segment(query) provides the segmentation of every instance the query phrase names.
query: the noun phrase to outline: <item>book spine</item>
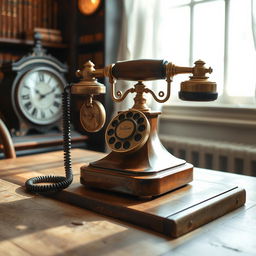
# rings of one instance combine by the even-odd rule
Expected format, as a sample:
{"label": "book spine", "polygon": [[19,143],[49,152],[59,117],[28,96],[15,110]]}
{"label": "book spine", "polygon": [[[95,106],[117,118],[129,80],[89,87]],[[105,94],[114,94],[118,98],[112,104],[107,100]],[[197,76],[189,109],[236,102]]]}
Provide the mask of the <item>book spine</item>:
{"label": "book spine", "polygon": [[3,0],[3,32],[2,30],[3,37],[7,37],[7,17],[8,19],[7,14],[8,13],[7,6],[7,0]]}
{"label": "book spine", "polygon": [[0,0],[0,37],[3,37],[3,22],[5,15],[4,4],[4,0]]}
{"label": "book spine", "polygon": [[18,5],[17,0],[12,0],[12,26],[11,37],[13,38],[17,38],[18,30],[18,16],[17,18],[18,10]]}
{"label": "book spine", "polygon": [[7,9],[6,18],[7,16],[6,23],[6,37],[9,38],[11,37],[12,23],[12,4],[11,0],[6,0],[6,11]]}
{"label": "book spine", "polygon": [[27,10],[28,14],[27,17],[25,17],[23,18],[28,20],[27,23],[27,28],[26,33],[32,31],[33,29],[33,0],[27,0]]}
{"label": "book spine", "polygon": [[22,33],[24,37],[25,34],[27,30],[28,32],[28,19],[24,17],[28,17],[28,4],[27,0],[22,0],[22,4],[23,20],[23,24]]}
{"label": "book spine", "polygon": [[34,31],[32,30],[36,27],[37,19],[38,18],[36,14],[37,14],[38,2],[37,0],[33,0],[32,3],[32,26],[31,30]]}
{"label": "book spine", "polygon": [[23,27],[23,9],[22,0],[17,0],[17,37],[20,38],[22,37]]}

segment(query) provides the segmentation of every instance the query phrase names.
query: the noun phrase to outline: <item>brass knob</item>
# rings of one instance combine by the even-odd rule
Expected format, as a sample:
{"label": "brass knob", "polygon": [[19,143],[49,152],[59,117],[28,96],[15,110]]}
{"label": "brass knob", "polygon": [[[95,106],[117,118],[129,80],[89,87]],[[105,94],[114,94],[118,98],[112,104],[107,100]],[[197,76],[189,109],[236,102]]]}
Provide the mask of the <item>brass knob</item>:
{"label": "brass knob", "polygon": [[94,70],[95,72],[94,65],[91,61],[87,61],[83,66],[83,70],[77,70],[76,72],[76,76],[82,79],[77,83],[72,86],[71,91],[72,94],[89,95],[96,95],[105,93],[106,90],[104,85],[98,82],[96,78],[93,75]]}

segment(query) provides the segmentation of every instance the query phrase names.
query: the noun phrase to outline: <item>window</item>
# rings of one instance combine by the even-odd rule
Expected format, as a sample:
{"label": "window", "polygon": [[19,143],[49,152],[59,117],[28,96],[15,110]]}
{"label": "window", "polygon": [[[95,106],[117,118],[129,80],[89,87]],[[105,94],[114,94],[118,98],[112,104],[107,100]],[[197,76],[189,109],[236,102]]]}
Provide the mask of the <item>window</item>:
{"label": "window", "polygon": [[[205,61],[207,66],[211,66],[214,71],[210,76],[210,80],[217,81],[219,96],[218,102],[225,104],[231,103],[236,105],[240,104],[255,105],[256,99],[256,53],[255,44],[253,36],[253,28],[252,5],[252,0],[166,0],[165,5],[165,15],[162,15],[161,26],[164,34],[162,48],[163,58],[173,62],[176,65],[188,65],[192,66],[194,61],[201,59]],[[188,79],[187,75],[174,77],[171,102],[176,100],[180,82]]]}

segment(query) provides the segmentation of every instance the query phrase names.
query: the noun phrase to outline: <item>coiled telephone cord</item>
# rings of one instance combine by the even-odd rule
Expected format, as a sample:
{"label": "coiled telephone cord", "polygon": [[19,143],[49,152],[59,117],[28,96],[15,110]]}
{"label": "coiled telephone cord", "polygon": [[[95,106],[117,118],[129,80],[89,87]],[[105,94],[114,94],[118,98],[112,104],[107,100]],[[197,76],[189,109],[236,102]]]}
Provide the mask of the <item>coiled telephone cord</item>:
{"label": "coiled telephone cord", "polygon": [[[71,156],[70,149],[71,151],[71,139],[70,116],[70,90],[71,86],[69,85],[64,88],[62,96],[63,120],[63,140],[64,162],[64,166],[66,177],[62,176],[51,176],[53,175],[33,177],[29,179],[25,182],[25,186],[28,191],[34,193],[38,193],[55,192],[60,191],[68,187],[72,183],[73,179]],[[53,184],[42,185],[38,185],[38,183],[51,183]]]}

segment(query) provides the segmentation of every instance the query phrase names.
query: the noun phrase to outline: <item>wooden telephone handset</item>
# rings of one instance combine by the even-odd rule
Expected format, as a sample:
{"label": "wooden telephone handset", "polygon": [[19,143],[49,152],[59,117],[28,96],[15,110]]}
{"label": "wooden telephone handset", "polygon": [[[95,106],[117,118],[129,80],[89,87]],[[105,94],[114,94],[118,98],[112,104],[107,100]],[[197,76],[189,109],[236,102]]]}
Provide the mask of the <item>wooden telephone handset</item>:
{"label": "wooden telephone handset", "polygon": [[[84,64],[83,70],[77,71],[77,75],[81,78],[80,82],[71,86],[71,94],[85,95],[85,101],[80,112],[80,120],[84,129],[90,132],[95,132],[99,130],[103,127],[105,120],[105,110],[101,103],[93,99],[94,95],[105,93],[105,86],[96,81],[98,77],[108,77],[111,88],[111,96],[114,102],[119,102],[125,99],[129,93],[135,93],[134,101],[134,105],[126,111],[119,112],[117,116],[112,119],[106,129],[105,137],[106,143],[112,151],[104,158],[81,167],[81,183],[88,186],[125,193],[137,196],[156,196],[184,185],[192,181],[193,177],[193,166],[184,160],[175,157],[168,152],[162,145],[158,137],[157,131],[158,117],[160,112],[151,111],[147,105],[144,97],[144,93],[150,93],[157,102],[162,103],[167,101],[170,97],[171,83],[174,76],[178,74],[187,73],[193,73],[189,80],[181,83],[181,89],[178,96],[183,100],[196,101],[209,101],[217,99],[216,83],[209,81],[205,74],[213,72],[211,68],[206,68],[201,60],[196,61],[194,67],[180,67],[166,61],[160,60],[136,60],[132,61],[124,61],[108,66],[103,69],[94,69],[94,64],[89,61]],[[146,87],[143,81],[156,80],[159,79],[165,79],[167,84],[166,92],[160,91],[157,96],[154,91]],[[134,86],[123,93],[116,90],[115,80],[129,80],[137,82]],[[39,187],[33,180],[29,182],[31,186]]]}

